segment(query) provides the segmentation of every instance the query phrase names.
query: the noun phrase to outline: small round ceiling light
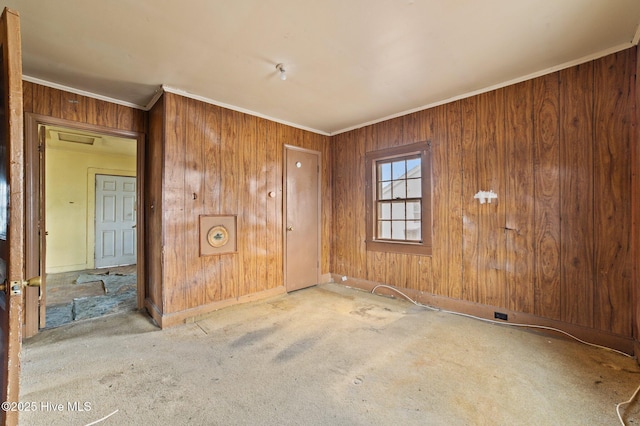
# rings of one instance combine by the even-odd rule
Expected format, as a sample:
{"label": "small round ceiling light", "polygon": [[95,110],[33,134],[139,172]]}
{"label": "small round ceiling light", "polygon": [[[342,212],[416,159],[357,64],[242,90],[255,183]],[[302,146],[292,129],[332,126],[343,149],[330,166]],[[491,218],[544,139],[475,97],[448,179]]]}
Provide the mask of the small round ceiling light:
{"label": "small round ceiling light", "polygon": [[286,72],[283,64],[281,63],[280,63],[276,65],[276,69],[280,72],[280,79],[284,82],[287,78]]}

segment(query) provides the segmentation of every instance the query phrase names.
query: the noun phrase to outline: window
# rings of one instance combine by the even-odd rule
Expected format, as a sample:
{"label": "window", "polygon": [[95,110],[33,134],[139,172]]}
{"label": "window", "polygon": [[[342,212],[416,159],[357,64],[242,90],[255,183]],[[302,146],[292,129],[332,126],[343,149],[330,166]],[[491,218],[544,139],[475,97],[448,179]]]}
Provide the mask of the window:
{"label": "window", "polygon": [[367,199],[367,233],[366,242],[368,250],[431,255],[431,172],[430,145],[425,142],[414,144],[367,153],[366,157]]}

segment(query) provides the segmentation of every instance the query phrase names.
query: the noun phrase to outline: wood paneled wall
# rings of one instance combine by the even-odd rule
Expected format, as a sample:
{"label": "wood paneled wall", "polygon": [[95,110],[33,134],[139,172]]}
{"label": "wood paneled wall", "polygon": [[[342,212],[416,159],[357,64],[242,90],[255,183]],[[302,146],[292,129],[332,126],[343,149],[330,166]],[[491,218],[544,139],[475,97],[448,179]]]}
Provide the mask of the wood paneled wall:
{"label": "wood paneled wall", "polygon": [[141,133],[146,133],[146,112],[141,110],[104,101],[24,81],[23,84],[24,112],[37,114],[82,123]]}
{"label": "wood paneled wall", "polygon": [[[282,212],[282,160],[284,145],[288,144],[320,151],[322,155],[322,272],[330,272],[330,237],[332,216],[330,142],[330,138],[165,92],[150,114],[150,151],[146,154],[149,169],[148,198],[155,210],[148,209],[150,268],[157,272],[148,271],[155,289],[148,292],[155,310],[163,316],[205,307],[283,287]],[[199,257],[199,215],[238,215],[238,253]],[[277,192],[275,199],[268,196],[270,191]]]}
{"label": "wood paneled wall", "polygon": [[[334,224],[331,271],[336,274],[533,315],[625,337],[632,337],[631,168],[632,122],[634,115],[636,49],[632,48],[606,57],[525,82],[341,134],[332,138]],[[433,192],[433,256],[423,256],[365,251],[365,152],[426,140],[432,142]],[[472,196],[479,190],[494,190],[498,195],[497,203],[480,205]]]}

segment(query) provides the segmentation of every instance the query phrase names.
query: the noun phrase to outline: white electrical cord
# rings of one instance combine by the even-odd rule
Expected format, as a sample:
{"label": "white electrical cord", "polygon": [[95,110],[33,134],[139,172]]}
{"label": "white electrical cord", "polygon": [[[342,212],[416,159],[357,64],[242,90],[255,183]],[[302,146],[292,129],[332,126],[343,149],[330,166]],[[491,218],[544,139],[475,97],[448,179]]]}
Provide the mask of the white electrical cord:
{"label": "white electrical cord", "polygon": [[[401,295],[407,300],[415,305],[434,311],[471,318],[485,322],[506,326],[533,328],[554,331],[565,335],[583,344],[614,352],[629,358],[633,358],[634,357],[621,351],[585,341],[562,330],[552,327],[528,324],[502,322],[457,312],[437,308],[417,302],[401,291],[391,286],[380,284],[374,287],[370,292],[375,295],[375,290],[382,287],[393,291]],[[623,420],[619,410],[621,406],[632,402],[640,391],[640,385],[629,400],[616,405],[616,411],[619,419],[622,425],[626,426]]]}
{"label": "white electrical cord", "polygon": [[84,426],[90,426],[95,425],[107,419],[115,414],[120,410],[118,409],[115,410],[115,411],[102,418],[90,423]]}
{"label": "white electrical cord", "polygon": [[629,400],[617,404],[616,407],[616,412],[618,416],[618,418],[620,422],[623,426],[627,426],[626,425],[620,413],[620,407],[623,405],[629,404],[630,403],[635,399],[637,395],[640,390],[640,386],[639,386]]}

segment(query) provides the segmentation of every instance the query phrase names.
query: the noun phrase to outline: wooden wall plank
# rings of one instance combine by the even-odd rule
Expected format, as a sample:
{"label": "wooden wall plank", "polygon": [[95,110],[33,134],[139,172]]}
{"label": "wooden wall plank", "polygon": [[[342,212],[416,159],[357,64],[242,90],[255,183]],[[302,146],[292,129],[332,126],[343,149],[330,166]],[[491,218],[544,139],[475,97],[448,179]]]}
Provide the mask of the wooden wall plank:
{"label": "wooden wall plank", "polygon": [[[244,232],[242,228],[243,224],[240,217],[239,188],[238,180],[242,176],[238,172],[241,168],[240,156],[236,153],[239,137],[240,113],[226,109],[222,111],[221,146],[221,162],[220,166],[221,174],[220,184],[221,214],[230,215],[238,215],[237,234]],[[240,253],[220,255],[221,300],[225,300],[238,297],[239,291],[239,283],[242,278],[239,273]],[[238,249],[241,244],[238,240]]]}
{"label": "wooden wall plank", "polygon": [[[365,239],[360,237],[365,233],[364,222],[364,161],[366,137],[361,134],[367,130],[360,129],[351,133],[336,136],[332,142],[332,167],[333,179],[332,192],[334,200],[339,199],[339,204],[333,203],[333,229],[341,229],[343,232],[333,232],[332,239],[333,272],[338,274],[352,277],[365,272],[366,254],[362,248]],[[342,139],[346,143],[341,143]]]}
{"label": "wooden wall plank", "polygon": [[432,195],[433,205],[432,209],[433,225],[432,231],[433,253],[432,258],[433,280],[431,292],[438,295],[447,295],[449,280],[449,257],[450,253],[449,240],[449,221],[450,211],[449,188],[449,146],[446,133],[447,127],[446,107],[441,106],[431,109],[432,115],[431,149],[432,165]]}
{"label": "wooden wall plank", "polygon": [[631,188],[630,161],[631,116],[632,112],[632,89],[630,84],[633,71],[633,65],[631,51],[625,50],[594,61],[594,158],[598,159],[594,164],[594,264],[596,275],[594,302],[594,326],[599,329],[610,331],[614,333],[627,335],[631,332],[632,310],[630,305],[631,295],[631,271],[629,259],[631,247],[631,222],[629,196]]}
{"label": "wooden wall plank", "polygon": [[385,278],[383,282],[396,287],[403,288],[407,287],[406,283],[407,277],[405,265],[405,255],[400,253],[386,253],[386,261],[387,265]]}
{"label": "wooden wall plank", "polygon": [[86,119],[86,106],[85,97],[77,94],[63,92],[61,95],[61,116],[69,120],[80,122],[84,122]]}
{"label": "wooden wall plank", "polygon": [[403,144],[408,144],[420,142],[424,141],[424,132],[422,128],[422,117],[425,111],[420,111],[414,113],[408,114],[402,117],[403,118],[402,129],[403,129],[402,140]]}
{"label": "wooden wall plank", "polygon": [[98,116],[98,100],[94,98],[88,98],[86,101],[86,113],[85,111],[87,123],[95,125],[98,125],[99,121]]}
{"label": "wooden wall plank", "polygon": [[118,123],[118,106],[119,105],[100,100],[96,100],[94,104],[95,108],[95,114],[96,124],[102,126],[109,126],[110,123]]}
{"label": "wooden wall plank", "polygon": [[23,111],[26,113],[30,113],[34,112],[33,109],[33,96],[34,84],[30,82],[23,81]]}
{"label": "wooden wall plank", "polygon": [[171,94],[165,94],[165,128],[164,132],[165,142],[164,150],[165,164],[172,165],[164,168],[163,191],[163,231],[165,238],[163,253],[163,313],[179,312],[189,307],[189,301],[187,295],[187,270],[186,266],[187,256],[185,252],[186,240],[186,224],[184,218],[186,203],[185,184],[186,156],[185,142],[186,120],[185,115],[187,111],[181,97]]}
{"label": "wooden wall plank", "polygon": [[[192,308],[203,305],[206,299],[205,295],[206,289],[204,283],[210,278],[204,276],[203,269],[204,265],[200,252],[200,241],[199,216],[203,214],[204,184],[203,180],[205,167],[203,162],[205,141],[204,140],[205,114],[204,104],[191,99],[177,98],[180,109],[185,111],[184,150],[184,234],[185,274],[184,281],[186,302],[185,307]],[[176,141],[180,144],[183,141]]]}
{"label": "wooden wall plank", "polygon": [[332,183],[332,172],[331,149],[330,138],[326,136],[312,133],[306,131],[306,137],[310,139],[309,144],[315,150],[321,152],[321,193],[322,197],[321,204],[321,274],[327,274],[331,272],[330,264],[331,258],[332,210],[333,212],[331,191]]}
{"label": "wooden wall plank", "polygon": [[506,245],[506,279],[509,309],[520,312],[532,313],[534,305],[534,205],[531,201],[534,193],[533,128],[532,120],[533,96],[533,84],[531,80],[505,88],[506,109],[505,114],[506,180],[504,203],[507,214],[505,227]]}
{"label": "wooden wall plank", "polygon": [[257,178],[253,158],[256,154],[256,117],[247,115],[240,116],[241,123],[238,132],[239,136],[237,153],[241,165],[240,169],[242,177],[239,181],[240,185],[236,195],[240,200],[239,220],[242,224],[242,231],[238,236],[238,240],[241,257],[240,268],[242,272],[239,287],[239,296],[256,293],[257,272],[255,260],[256,256],[256,248],[253,243],[257,240],[256,205],[255,198],[259,196],[256,191],[256,184]]}
{"label": "wooden wall plank", "polygon": [[387,120],[376,125],[377,143],[377,150],[403,145],[403,138],[404,117],[398,117],[398,118]]}
{"label": "wooden wall plank", "polygon": [[478,160],[477,117],[478,101],[477,96],[461,100],[462,118],[462,136],[463,204],[464,223],[462,237],[462,247],[463,251],[462,264],[463,281],[462,288],[462,300],[478,301],[478,271],[480,235],[479,231],[480,227],[479,204],[473,197],[479,189],[477,165]]}
{"label": "wooden wall plank", "polygon": [[59,90],[36,84],[33,91],[33,112],[37,114],[60,118],[61,116],[60,100],[61,93]]}
{"label": "wooden wall plank", "polygon": [[282,214],[283,198],[282,175],[282,155],[284,143],[281,138],[280,124],[270,121],[267,124],[268,145],[266,155],[267,187],[267,191],[274,193],[274,197],[269,197],[267,201],[267,246],[271,248],[267,253],[267,262],[269,266],[267,270],[267,278],[268,288],[275,288],[284,285],[282,257],[283,255],[283,235]]}
{"label": "wooden wall plank", "polygon": [[[221,174],[220,170],[221,116],[221,108],[207,103],[204,107],[203,140],[203,189],[201,194],[202,202],[202,215],[220,215],[220,184]],[[222,300],[223,286],[220,274],[220,255],[215,256],[206,256],[202,258],[203,276],[204,281],[200,284],[204,286],[204,304],[210,303]]]}
{"label": "wooden wall plank", "polygon": [[560,283],[561,271],[560,261],[561,257],[560,224],[560,140],[559,101],[559,74],[555,73],[534,80],[534,156],[534,183],[535,239],[534,259],[535,295],[534,314],[556,320],[561,319],[561,287]]}
{"label": "wooden wall plank", "polygon": [[561,253],[562,277],[562,319],[567,322],[588,327],[593,326],[593,291],[594,287],[593,242],[593,115],[593,63],[589,62],[560,72],[561,106],[561,185],[560,189],[562,226],[561,231],[562,248]]}
{"label": "wooden wall plank", "polygon": [[255,206],[255,221],[256,231],[255,240],[253,244],[255,248],[256,280],[255,287],[256,291],[263,291],[269,288],[267,279],[268,259],[269,246],[267,244],[267,209],[268,203],[267,174],[266,164],[267,162],[267,121],[261,118],[257,118],[255,137],[255,152],[253,156],[255,180],[254,188],[255,194],[254,200]]}
{"label": "wooden wall plank", "polygon": [[125,106],[117,104],[116,107],[116,112],[117,122],[119,127],[128,129],[133,130],[134,122],[135,118],[135,109],[129,108]]}
{"label": "wooden wall plank", "polygon": [[446,105],[446,116],[448,155],[448,209],[449,218],[448,223],[448,251],[447,255],[448,271],[447,296],[458,299],[462,299],[463,289],[463,253],[462,240],[464,225],[463,204],[463,162],[462,139],[462,103],[458,101]]}
{"label": "wooden wall plank", "polygon": [[[347,140],[348,134],[340,134],[333,137],[331,145],[331,155],[332,167],[334,171],[332,188],[333,208],[332,215],[333,225],[335,229],[348,229],[347,226],[350,222],[347,211],[351,205],[348,201],[348,184],[351,171],[347,164],[347,156],[349,152],[355,149],[356,144]],[[336,274],[342,275],[346,275],[347,260],[346,256],[350,247],[346,239],[346,233],[341,232],[332,234],[332,248],[331,271]]]}
{"label": "wooden wall plank", "polygon": [[499,195],[497,202],[489,203],[479,206],[480,215],[479,240],[484,243],[480,245],[479,254],[479,261],[478,302],[484,304],[495,306],[505,306],[507,298],[504,270],[505,266],[505,237],[504,233],[505,221],[504,182],[505,178],[504,161],[504,104],[503,99],[505,91],[501,89],[496,91],[486,93],[478,96],[478,123],[484,123],[477,128],[478,148],[478,190],[493,191]]}

